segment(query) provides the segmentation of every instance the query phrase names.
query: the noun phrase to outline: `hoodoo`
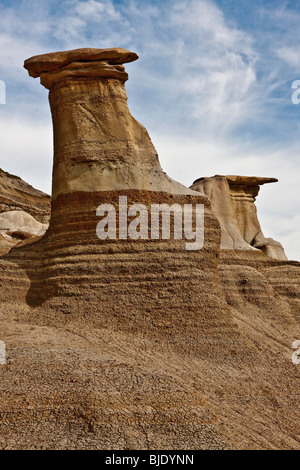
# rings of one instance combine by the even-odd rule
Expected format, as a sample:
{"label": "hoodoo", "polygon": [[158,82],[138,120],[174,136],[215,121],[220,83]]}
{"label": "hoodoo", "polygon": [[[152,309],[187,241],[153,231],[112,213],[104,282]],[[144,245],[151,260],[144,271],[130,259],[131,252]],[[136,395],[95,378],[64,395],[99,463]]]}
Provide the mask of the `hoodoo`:
{"label": "hoodoo", "polygon": [[41,84],[50,90],[49,97],[52,114],[54,135],[54,156],[52,197],[81,191],[92,192],[133,189],[165,192],[175,194],[195,194],[191,190],[169,178],[161,169],[157,154],[146,129],[131,116],[127,104],[127,96],[124,84],[128,76],[122,63],[130,62],[138,59],[138,55],[121,48],[110,49],[81,49],[37,56],[25,61],[25,67],[34,78],[40,76]]}
{"label": "hoodoo", "polygon": [[[0,365],[0,449],[244,449],[299,449],[299,367],[292,363],[293,346],[299,338],[299,263],[286,260],[282,250],[264,238],[256,215],[254,200],[263,179],[231,176],[208,178],[189,189],[168,177],[161,168],[157,153],[145,128],[132,117],[128,109],[125,85],[128,76],[123,65],[137,59],[137,54],[120,48],[106,49],[80,49],[35,56],[25,61],[25,68],[48,89],[53,122],[54,142],[53,180],[50,225],[45,235],[22,239],[0,259],[1,298],[0,319],[0,340],[6,343],[6,365]],[[199,249],[188,251],[185,237],[177,236],[185,225],[179,215],[195,216],[198,207],[204,208],[204,240]],[[168,209],[168,226],[162,213],[158,228],[168,228],[171,236],[152,237],[152,219],[148,217],[148,231],[141,222],[158,206]],[[107,231],[117,236],[97,236],[97,226],[107,217]],[[136,226],[135,236],[125,236],[131,226]],[[122,201],[126,201],[128,211],[121,212]],[[114,214],[112,223],[106,213]]]}
{"label": "hoodoo", "polygon": [[[72,315],[79,317],[89,311],[90,320],[101,326],[108,321],[120,328],[130,329],[138,327],[155,335],[158,330],[181,348],[197,349],[199,354],[198,342],[201,338],[203,353],[208,329],[212,336],[220,336],[218,326],[236,332],[226,305],[214,280],[218,274],[217,266],[220,240],[219,224],[210,209],[209,198],[190,189],[168,177],[162,170],[156,150],[145,128],[131,116],[127,104],[125,84],[128,77],[123,64],[139,58],[135,53],[119,48],[106,49],[81,49],[37,56],[25,61],[25,67],[33,77],[40,77],[41,83],[48,89],[53,122],[54,146],[52,205],[50,227],[42,242],[45,260],[41,268],[42,276],[34,279],[27,297],[34,306],[44,304],[58,312],[62,306],[76,298],[76,310]],[[98,240],[96,230],[99,219],[96,215],[97,206],[110,204],[115,208],[117,216],[122,217],[118,212],[120,197],[126,197],[128,205],[142,205],[150,215],[152,206],[166,204],[169,208],[201,205],[205,206],[204,248],[193,253],[186,250],[186,240],[172,237],[175,218],[170,218],[171,238],[152,240],[151,235],[151,221],[149,217],[149,237],[135,240],[118,236],[113,240]],[[180,321],[186,324],[186,339],[177,336],[177,326]],[[222,315],[216,313],[221,309]]]}
{"label": "hoodoo", "polygon": [[212,211],[219,220],[221,228],[221,249],[252,250],[255,248],[259,249],[269,257],[280,260],[287,260],[283,247],[279,242],[264,236],[258,219],[255,201],[261,186],[267,183],[273,183],[279,181],[275,178],[257,177],[232,175],[228,176],[217,175],[213,177],[200,178],[195,181],[191,187],[191,189],[198,191],[207,195],[210,199],[212,206]]}

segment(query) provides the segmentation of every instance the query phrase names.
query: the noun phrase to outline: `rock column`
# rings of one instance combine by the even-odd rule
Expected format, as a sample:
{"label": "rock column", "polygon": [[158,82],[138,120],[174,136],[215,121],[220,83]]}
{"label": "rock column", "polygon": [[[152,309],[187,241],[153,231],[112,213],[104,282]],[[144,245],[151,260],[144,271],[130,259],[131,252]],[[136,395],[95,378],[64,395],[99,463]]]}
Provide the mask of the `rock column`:
{"label": "rock column", "polygon": [[207,195],[211,200],[213,212],[219,220],[221,227],[221,248],[225,250],[227,249],[240,250],[250,250],[259,249],[269,257],[279,260],[287,260],[284,250],[281,244],[271,238],[266,238],[263,233],[257,215],[257,209],[255,203],[261,185],[279,181],[275,178],[232,175],[224,176],[220,174],[213,177],[208,177],[200,178],[194,182],[191,188]]}
{"label": "rock column", "polygon": [[123,64],[138,59],[137,54],[120,48],[110,49],[82,49],[57,53],[52,53],[34,57],[25,61],[25,67],[33,77],[40,77],[41,84],[50,90],[49,97],[53,120],[54,138],[54,156],[52,197],[79,191],[94,192],[127,189],[138,189],[154,191],[164,191],[177,194],[194,194],[191,190],[172,180],[162,171],[157,154],[146,129],[131,116],[127,104],[127,96],[124,84],[128,77]]}
{"label": "rock column", "polygon": [[[162,171],[157,153],[145,128],[132,117],[128,109],[126,92],[124,84],[128,77],[122,64],[137,59],[137,55],[123,49],[83,49],[33,57],[24,63],[31,76],[40,77],[42,85],[49,89],[49,96],[53,120],[54,144],[52,211],[49,230],[41,242],[44,246],[39,276],[35,276],[27,299],[34,305],[45,304],[57,315],[64,311],[105,327],[107,322],[119,329],[143,331],[149,335],[162,334],[178,347],[192,349],[199,354],[213,354],[226,340],[227,327],[233,344],[238,337],[218,280],[218,262],[220,243],[220,227],[210,208],[210,203],[207,197],[172,180]],[[134,240],[121,236],[115,240],[99,240],[96,235],[97,218],[96,211],[100,204],[112,204],[118,213],[119,196],[126,196],[128,205],[141,204],[150,212],[153,204],[180,205],[189,204],[194,207],[197,203],[205,207],[204,248],[187,252],[185,239],[175,239],[171,220],[171,239],[142,238]]]}

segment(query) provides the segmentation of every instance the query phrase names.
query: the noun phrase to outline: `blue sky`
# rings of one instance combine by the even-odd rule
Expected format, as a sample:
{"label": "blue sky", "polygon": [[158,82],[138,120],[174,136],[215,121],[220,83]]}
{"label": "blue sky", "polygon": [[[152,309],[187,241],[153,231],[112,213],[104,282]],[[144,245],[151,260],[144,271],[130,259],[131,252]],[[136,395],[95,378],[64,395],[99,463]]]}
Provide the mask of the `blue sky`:
{"label": "blue sky", "polygon": [[188,186],[198,177],[219,174],[237,174],[278,177],[279,183],[262,187],[257,203],[259,216],[264,233],[282,242],[290,259],[300,259],[299,236],[300,230],[299,195],[300,105],[291,104],[292,82],[300,79],[300,1],[268,0],[69,0],[0,0],[0,79],[6,82],[6,105],[0,105],[0,167],[21,177],[39,189],[50,193],[52,157],[52,135],[51,120],[46,90],[23,69],[23,60],[36,54],[82,47],[123,47],[139,54],[140,60],[126,66],[130,78],[126,84],[129,108],[134,117],[146,126],[158,151],[163,169],[173,178]]}

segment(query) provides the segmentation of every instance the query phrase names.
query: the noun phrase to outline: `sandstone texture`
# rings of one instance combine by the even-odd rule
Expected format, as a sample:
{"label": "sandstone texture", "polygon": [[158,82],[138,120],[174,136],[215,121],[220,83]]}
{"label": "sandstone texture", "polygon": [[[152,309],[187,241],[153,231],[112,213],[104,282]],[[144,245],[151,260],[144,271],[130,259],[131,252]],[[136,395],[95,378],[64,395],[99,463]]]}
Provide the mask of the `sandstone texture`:
{"label": "sandstone texture", "polygon": [[57,52],[35,56],[25,61],[24,66],[28,71],[30,76],[35,77],[39,77],[44,73],[54,71],[78,62],[85,64],[90,62],[98,64],[94,68],[96,69],[99,62],[100,61],[107,64],[117,65],[134,61],[138,59],[138,54],[126,50],[122,48],[96,49],[90,48],[82,48],[68,51]]}
{"label": "sandstone texture", "polygon": [[50,218],[50,196],[40,191],[35,189],[18,177],[10,174],[0,169],[0,254],[6,254],[15,245],[25,238],[33,238],[37,236],[43,235],[48,227]]}
{"label": "sandstone texture", "polygon": [[224,249],[250,250],[254,248],[259,249],[265,253],[268,257],[283,260],[287,260],[284,250],[281,244],[271,238],[266,238],[263,234],[257,215],[257,210],[255,205],[255,201],[260,189],[261,185],[279,181],[275,178],[256,177],[233,175],[227,176],[217,175],[213,177],[200,178],[194,182],[191,188],[207,195],[211,200],[213,212],[219,220],[221,227],[221,248]]}
{"label": "sandstone texture", "polygon": [[17,240],[12,238],[12,237],[7,236],[3,236],[0,232],[0,255],[2,255],[8,253],[13,246],[17,243]]}
{"label": "sandstone texture", "polygon": [[8,211],[0,214],[0,232],[1,236],[0,245],[1,254],[8,252],[10,248],[21,240],[32,238],[32,239],[44,235],[48,227],[48,224],[43,224],[37,221],[29,214],[23,211]]}
{"label": "sandstone texture", "polygon": [[[0,259],[1,298],[0,319],[0,339],[6,343],[7,364],[0,367],[0,449],[300,449],[298,395],[300,368],[291,362],[293,340],[300,339],[299,316],[299,263],[268,256],[267,252],[252,246],[248,237],[258,228],[253,206],[233,201],[233,185],[244,191],[262,184],[262,180],[219,176],[191,189],[173,181],[161,169],[156,151],[145,128],[131,116],[127,107],[124,70],[115,67],[138,57],[133,53],[120,49],[82,49],[34,57],[24,63],[28,71],[48,88],[54,128],[54,167],[50,225],[45,234],[33,240],[26,237]],[[101,204],[110,204],[118,211],[119,197],[127,197],[128,205],[141,204],[150,210],[152,204],[204,205],[204,248],[194,251],[185,250],[185,241],[172,236],[168,239],[98,239],[96,209]],[[223,211],[219,203],[223,197]]]}
{"label": "sandstone texture", "polygon": [[38,235],[39,236],[44,235],[48,227],[48,224],[43,224],[35,220],[31,215],[24,211],[8,211],[0,214],[0,231],[4,236],[7,232],[10,234],[17,231],[25,231],[34,235]]}
{"label": "sandstone texture", "polygon": [[191,190],[169,178],[161,169],[156,149],[153,145],[146,129],[131,116],[127,106],[127,96],[124,84],[126,72],[119,70],[120,64],[137,59],[138,55],[119,48],[106,50],[98,49],[85,49],[37,56],[25,62],[25,67],[34,74],[40,74],[42,84],[50,89],[49,97],[53,120],[54,132],[54,160],[52,197],[77,191],[92,192],[129,189],[137,189],[153,191],[164,191],[177,194],[194,194]]}
{"label": "sandstone texture", "polygon": [[44,223],[48,223],[50,218],[50,196],[34,188],[20,178],[14,175],[12,175],[0,169],[0,213],[8,211],[22,210],[28,213],[32,216],[39,222]]}

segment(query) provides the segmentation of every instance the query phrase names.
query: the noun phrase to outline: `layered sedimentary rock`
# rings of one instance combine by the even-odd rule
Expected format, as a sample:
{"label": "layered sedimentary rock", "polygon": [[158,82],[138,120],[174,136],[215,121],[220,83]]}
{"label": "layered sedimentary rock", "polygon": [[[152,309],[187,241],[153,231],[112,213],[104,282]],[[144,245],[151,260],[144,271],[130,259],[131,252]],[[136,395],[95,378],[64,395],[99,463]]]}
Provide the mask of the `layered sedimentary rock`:
{"label": "layered sedimentary rock", "polygon": [[279,181],[275,178],[254,177],[233,175],[229,176],[218,175],[208,178],[200,178],[193,183],[191,189],[203,192],[209,197],[212,203],[212,210],[220,222],[222,235],[221,240],[221,248],[226,249],[249,250],[253,247],[262,250],[268,257],[283,260],[287,260],[284,250],[281,244],[271,238],[266,238],[263,234],[257,215],[257,210],[255,205],[255,201],[261,185]]}
{"label": "layered sedimentary rock", "polygon": [[49,97],[53,120],[54,134],[54,161],[52,197],[79,191],[92,192],[132,189],[167,192],[177,194],[194,194],[191,190],[169,178],[161,169],[157,154],[146,129],[131,116],[127,106],[127,97],[124,83],[128,77],[122,64],[138,59],[137,55],[120,48],[105,50],[82,49],[35,57],[26,61],[25,66],[33,76],[40,76],[41,83],[50,90]]}
{"label": "layered sedimentary rock", "polygon": [[11,237],[8,238],[3,235],[0,232],[0,255],[4,255],[4,254],[8,253],[13,246],[19,242],[15,239],[14,239]]}
{"label": "layered sedimentary rock", "polygon": [[0,214],[0,231],[3,235],[7,234],[11,234],[11,232],[20,231],[27,232],[39,236],[44,235],[48,227],[48,224],[43,224],[37,221],[31,215],[24,211],[7,211]]}
{"label": "layered sedimentary rock", "polygon": [[[218,222],[211,212],[208,198],[172,180],[162,171],[156,151],[145,128],[134,119],[128,111],[124,83],[128,76],[121,64],[137,56],[118,48],[107,52],[83,50],[31,59],[25,64],[30,73],[41,76],[41,82],[51,90],[49,96],[53,119],[54,139],[53,191],[50,226],[45,236],[38,241],[13,250],[3,259],[0,269],[3,280],[10,280],[3,295],[7,315],[25,322],[54,329],[64,326],[75,334],[75,329],[107,332],[111,343],[106,353],[117,366],[112,383],[106,376],[111,374],[111,362],[106,363],[103,342],[96,339],[95,352],[101,359],[93,379],[98,384],[91,388],[91,396],[81,384],[72,391],[66,383],[55,401],[52,394],[46,394],[47,412],[41,413],[39,420],[49,427],[54,410],[61,417],[64,430],[67,422],[84,420],[94,430],[99,448],[133,446],[180,447],[181,433],[189,436],[190,446],[200,445],[204,448],[228,447],[227,439],[211,405],[207,405],[200,392],[192,389],[179,376],[172,379],[167,371],[155,372],[155,366],[131,364],[128,348],[124,366],[117,350],[123,344],[137,344],[131,351],[140,356],[148,345],[159,354],[170,349],[176,354],[191,353],[214,358],[216,351],[223,345],[223,356],[230,358],[239,347],[246,350],[216,282],[220,235]],[[99,221],[95,211],[100,204],[110,204],[118,210],[119,196],[127,198],[128,207],[141,203],[150,213],[152,204],[205,205],[205,235],[204,248],[195,252],[185,250],[185,239],[126,239],[98,240],[95,230]],[[66,361],[64,347],[59,347],[66,374],[73,374],[73,359]],[[60,387],[51,373],[45,375],[49,390],[57,394]],[[79,411],[66,413],[63,403],[70,407],[70,400]],[[93,425],[87,415],[91,406],[95,421]],[[93,446],[87,435],[81,446]],[[5,429],[13,433],[9,419]],[[54,440],[59,447],[62,435]],[[93,361],[90,350],[85,358]],[[128,376],[133,378],[128,389]],[[142,423],[139,432],[136,422]],[[173,430],[169,435],[167,429],[171,426]],[[115,422],[111,423],[112,409]],[[24,420],[27,412],[22,408]],[[39,398],[35,397],[38,409]],[[136,385],[142,381],[145,386]]]}
{"label": "layered sedimentary rock", "polygon": [[[164,321],[169,324],[174,313],[180,311],[180,305],[196,314],[203,295],[210,296],[212,305],[220,302],[213,281],[219,242],[218,224],[210,211],[210,205],[207,197],[191,190],[171,179],[162,171],[156,151],[145,128],[132,117],[128,109],[124,83],[128,77],[121,63],[137,59],[137,55],[123,49],[98,50],[83,49],[75,51],[50,54],[27,60],[25,66],[31,74],[40,75],[42,83],[50,90],[49,97],[53,119],[54,139],[54,155],[52,205],[50,227],[45,238],[39,246],[43,245],[43,276],[33,274],[32,287],[27,296],[34,306],[51,301],[56,310],[62,296],[84,296],[87,290],[90,305],[95,301],[95,310],[91,312],[91,318],[102,324],[103,319],[118,323],[123,320],[126,327],[145,323],[145,309],[141,298],[147,299],[148,323],[152,325],[162,321],[159,313],[164,305],[165,291],[175,292],[185,284],[190,284],[190,291],[181,292],[169,307],[165,306]],[[206,209],[206,224],[205,249],[196,253],[186,252],[184,240],[160,240],[146,239],[98,240],[96,234],[96,227],[99,220],[96,216],[96,209],[101,204],[112,204],[118,213],[119,197],[127,198],[128,207],[134,204],[143,204],[150,213],[152,204],[203,204]],[[192,275],[208,286],[201,292],[195,287],[195,299],[189,299],[193,288],[189,280]],[[212,316],[203,317],[202,321],[222,324],[223,319],[216,320],[212,307],[208,306],[212,311]],[[78,304],[78,312],[86,309],[84,298]],[[101,289],[102,304],[96,307]],[[109,264],[111,277],[105,276]],[[204,272],[205,265],[210,267]],[[120,275],[123,281],[120,285]]]}
{"label": "layered sedimentary rock", "polygon": [[7,211],[0,214],[0,246],[1,254],[7,253],[11,248],[21,240],[38,237],[44,235],[48,227],[48,224],[44,224],[39,222],[27,212],[20,210],[13,211]]}
{"label": "layered sedimentary rock", "polygon": [[50,213],[50,196],[34,188],[20,178],[14,175],[12,175],[0,169],[0,213],[7,211],[22,210],[33,216],[38,222],[45,223],[49,223]]}
{"label": "layered sedimentary rock", "polygon": [[[50,90],[49,96],[53,119],[54,140],[53,194],[50,227],[43,237],[32,243],[25,240],[0,259],[1,296],[0,323],[1,339],[7,343],[8,364],[0,369],[0,448],[101,449],[161,449],[300,448],[296,423],[299,418],[298,397],[299,371],[291,361],[291,343],[300,335],[294,303],[289,302],[297,287],[278,283],[278,272],[299,272],[299,264],[271,259],[245,241],[232,208],[234,224],[227,233],[229,241],[234,227],[244,250],[220,250],[221,230],[218,214],[214,215],[214,199],[171,180],[161,169],[155,149],[146,130],[128,112],[124,84],[128,76],[121,64],[137,58],[135,54],[123,49],[96,50],[83,49],[34,57],[24,63],[28,71]],[[120,237],[120,197],[127,198],[127,205],[143,204],[142,212],[150,211],[153,204],[204,206],[204,246],[196,251],[186,250],[185,240],[172,236],[166,239]],[[117,218],[116,239],[98,239],[95,232],[100,218],[96,214],[100,203],[116,209]],[[171,222],[171,234],[175,224],[175,217]]]}
{"label": "layered sedimentary rock", "polygon": [[26,237],[27,238],[45,233],[50,217],[50,196],[34,188],[17,176],[8,173],[0,169],[0,254],[4,254],[10,251],[13,246],[17,244]]}

